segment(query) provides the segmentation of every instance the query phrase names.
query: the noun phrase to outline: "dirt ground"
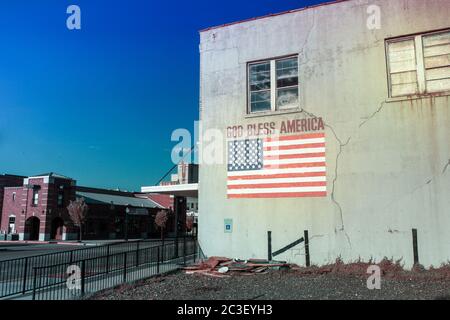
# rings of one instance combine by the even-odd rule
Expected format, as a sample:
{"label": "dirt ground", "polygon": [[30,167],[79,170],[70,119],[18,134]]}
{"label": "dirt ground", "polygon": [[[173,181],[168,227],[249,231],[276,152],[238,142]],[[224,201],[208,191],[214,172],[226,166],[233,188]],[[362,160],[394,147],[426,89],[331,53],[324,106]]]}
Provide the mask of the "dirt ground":
{"label": "dirt ground", "polygon": [[367,285],[367,264],[342,265],[338,263],[334,265],[317,268],[303,268],[295,270],[272,270],[262,274],[234,274],[228,277],[220,278],[197,274],[187,274],[183,271],[168,275],[148,279],[132,285],[126,285],[99,293],[91,298],[98,300],[214,300],[320,300],[324,299],[353,300],[421,300],[450,299],[450,278],[448,274],[449,267],[429,271],[417,270],[410,272],[404,271],[393,263],[388,263],[382,266],[381,290],[368,290]]}

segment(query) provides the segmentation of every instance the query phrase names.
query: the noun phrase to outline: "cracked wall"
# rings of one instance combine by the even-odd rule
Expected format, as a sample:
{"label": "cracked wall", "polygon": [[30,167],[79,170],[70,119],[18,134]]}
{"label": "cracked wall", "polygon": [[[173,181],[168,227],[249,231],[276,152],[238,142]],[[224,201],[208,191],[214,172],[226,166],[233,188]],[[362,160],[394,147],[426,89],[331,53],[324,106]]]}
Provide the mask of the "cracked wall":
{"label": "cracked wall", "polygon": [[[368,30],[366,25],[368,1],[354,0],[209,30],[201,33],[201,92],[203,128],[225,128],[229,125],[297,119],[308,117],[322,117],[326,124],[328,197],[323,199],[226,199],[226,165],[200,165],[199,213],[200,241],[205,254],[245,258],[267,256],[266,231],[271,230],[275,250],[297,239],[307,228],[311,238],[311,262],[317,264],[329,263],[340,256],[346,261],[361,259],[402,258],[407,267],[412,265],[412,249],[411,228],[418,228],[420,262],[426,266],[439,264],[450,259],[450,139],[449,96],[388,100],[384,39],[450,27],[448,20],[450,5],[446,0],[390,0],[370,1],[382,8],[382,29]],[[300,111],[260,117],[246,117],[246,62],[288,55],[299,54]],[[277,258],[304,264],[300,246]],[[233,218],[233,233],[223,233],[224,218]]]}

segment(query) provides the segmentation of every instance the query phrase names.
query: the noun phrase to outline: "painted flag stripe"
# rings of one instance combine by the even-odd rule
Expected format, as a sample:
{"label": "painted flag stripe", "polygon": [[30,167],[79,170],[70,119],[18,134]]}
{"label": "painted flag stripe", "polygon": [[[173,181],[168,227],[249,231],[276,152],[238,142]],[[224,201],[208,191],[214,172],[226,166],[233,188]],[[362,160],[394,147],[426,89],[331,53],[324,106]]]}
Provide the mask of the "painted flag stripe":
{"label": "painted flag stripe", "polygon": [[315,158],[309,158],[289,159],[285,159],[269,160],[265,160],[264,163],[267,166],[271,166],[269,165],[275,166],[285,164],[299,164],[304,163],[302,164],[309,163],[324,163],[325,161],[325,157],[317,157]]}
{"label": "painted flag stripe", "polygon": [[300,178],[321,177],[326,177],[326,172],[324,171],[320,171],[322,172],[317,172],[295,173],[287,173],[271,174],[251,175],[233,176],[229,176],[228,179],[230,181],[241,180],[268,179],[289,178]]}
{"label": "painted flag stripe", "polygon": [[325,162],[320,162],[316,163],[301,163],[287,164],[269,165],[265,165],[264,168],[267,169],[277,169],[296,168],[316,167],[325,167]]}
{"label": "painted flag stripe", "polygon": [[238,189],[252,189],[273,188],[283,188],[304,187],[320,187],[325,186],[326,188],[326,182],[297,182],[295,183],[291,182],[289,183],[272,183],[258,184],[254,184],[246,185],[248,184],[240,185],[229,185],[228,188],[229,190]]}
{"label": "painted flag stripe", "polygon": [[326,176],[319,176],[315,177],[302,177],[294,178],[290,177],[286,178],[280,178],[258,179],[248,179],[242,180],[244,179],[236,180],[228,180],[227,183],[229,186],[232,185],[248,185],[255,184],[278,183],[288,183],[311,182],[326,182]]}
{"label": "painted flag stripe", "polygon": [[306,139],[324,138],[326,133],[315,133],[313,134],[306,134],[287,136],[279,136],[274,138],[272,137],[268,137],[263,140],[269,142],[272,141],[284,141],[289,140]]}
{"label": "painted flag stripe", "polygon": [[267,147],[275,147],[293,145],[301,145],[310,144],[321,143],[325,143],[325,139],[323,138],[319,138],[317,139],[312,139],[294,140],[278,141],[264,142],[264,146]]}
{"label": "painted flag stripe", "polygon": [[255,198],[291,198],[308,197],[312,198],[313,197],[324,197],[328,196],[326,191],[324,192],[301,192],[283,193],[279,193],[263,194],[259,193],[255,194],[230,194],[229,193],[228,198],[232,199],[232,198],[236,199]]}
{"label": "painted flag stripe", "polygon": [[264,156],[268,156],[285,155],[299,154],[316,153],[325,152],[325,148],[323,147],[319,148],[310,148],[304,149],[284,150],[278,150],[264,151]]}
{"label": "painted flag stripe", "polygon": [[275,188],[253,189],[231,189],[227,190],[228,194],[240,194],[238,193],[244,194],[265,193],[278,193],[299,192],[322,192],[326,191],[326,186],[317,186],[313,187],[285,187]]}
{"label": "painted flag stripe", "polygon": [[269,175],[278,174],[288,174],[303,173],[326,172],[326,170],[325,166],[321,167],[312,167],[300,168],[296,168],[280,169],[282,168],[273,169],[257,170],[239,171],[229,172],[228,175],[230,177],[238,176],[257,175],[265,176]]}
{"label": "painted flag stripe", "polygon": [[325,152],[320,152],[316,153],[294,154],[274,155],[264,156],[264,160],[274,160],[281,159],[279,160],[288,159],[306,158],[321,157],[325,157]]}
{"label": "painted flag stripe", "polygon": [[282,150],[303,149],[308,148],[323,148],[325,147],[325,143],[307,143],[309,144],[304,144],[288,145],[272,147],[264,147],[263,151]]}

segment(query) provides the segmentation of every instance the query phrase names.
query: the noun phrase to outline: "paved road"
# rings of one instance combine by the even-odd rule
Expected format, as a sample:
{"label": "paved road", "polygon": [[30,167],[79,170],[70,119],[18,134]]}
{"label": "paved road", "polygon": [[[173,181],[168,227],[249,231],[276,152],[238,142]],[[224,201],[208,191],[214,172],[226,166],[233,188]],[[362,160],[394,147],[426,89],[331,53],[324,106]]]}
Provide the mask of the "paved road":
{"label": "paved road", "polygon": [[1,243],[0,246],[0,261],[19,258],[30,256],[64,251],[68,251],[76,249],[82,248],[82,246],[69,245],[49,244],[27,244],[23,243],[13,244],[5,244]]}
{"label": "paved road", "polygon": [[[74,245],[73,243],[63,244],[53,244],[45,243],[41,244],[29,243],[13,243],[15,242],[7,243],[0,243],[0,261],[8,260],[30,256],[40,255],[45,254],[59,252],[69,251],[97,246],[121,242],[124,240],[116,241],[118,240],[106,241],[88,241],[83,245]],[[155,239],[151,241],[145,242],[145,246],[151,246],[161,244],[160,240]],[[166,240],[167,242],[172,240]]]}

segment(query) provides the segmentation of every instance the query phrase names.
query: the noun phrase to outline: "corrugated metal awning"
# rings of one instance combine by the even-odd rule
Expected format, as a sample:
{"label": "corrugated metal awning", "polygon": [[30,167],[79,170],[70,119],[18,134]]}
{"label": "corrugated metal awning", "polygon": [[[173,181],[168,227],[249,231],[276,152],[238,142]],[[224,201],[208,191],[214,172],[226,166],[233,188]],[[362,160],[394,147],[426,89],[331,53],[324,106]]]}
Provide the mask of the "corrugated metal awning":
{"label": "corrugated metal awning", "polygon": [[104,204],[125,206],[147,208],[164,208],[152,200],[145,198],[129,197],[125,196],[113,195],[97,193],[87,192],[83,192],[77,191],[76,194],[77,198],[84,197],[86,204]]}

